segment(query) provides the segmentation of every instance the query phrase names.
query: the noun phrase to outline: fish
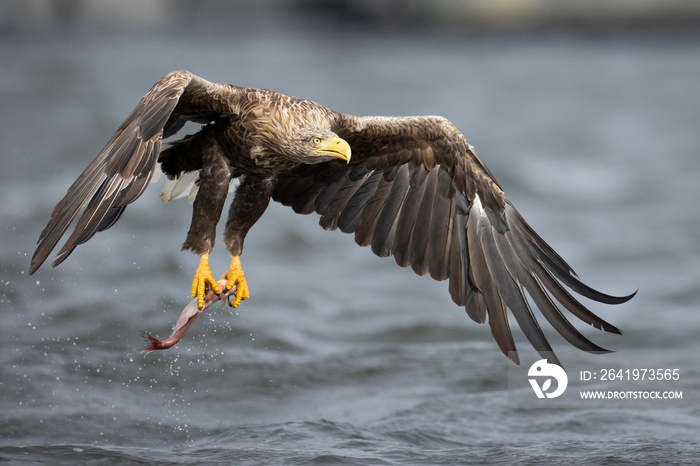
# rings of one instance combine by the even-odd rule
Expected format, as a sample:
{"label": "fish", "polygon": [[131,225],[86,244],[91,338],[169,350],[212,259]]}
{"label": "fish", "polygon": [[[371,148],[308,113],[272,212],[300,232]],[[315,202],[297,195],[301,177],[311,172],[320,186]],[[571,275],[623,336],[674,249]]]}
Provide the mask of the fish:
{"label": "fish", "polygon": [[203,308],[199,309],[197,298],[193,299],[182,311],[174,327],[171,335],[165,340],[159,340],[147,332],[142,332],[142,336],[149,343],[137,353],[146,354],[155,350],[164,350],[170,348],[180,341],[200,314],[210,306],[216,302],[221,300],[225,306],[229,295],[236,296],[236,286],[226,291],[227,279],[222,279],[217,282],[223,293],[217,294],[210,289],[205,296]]}

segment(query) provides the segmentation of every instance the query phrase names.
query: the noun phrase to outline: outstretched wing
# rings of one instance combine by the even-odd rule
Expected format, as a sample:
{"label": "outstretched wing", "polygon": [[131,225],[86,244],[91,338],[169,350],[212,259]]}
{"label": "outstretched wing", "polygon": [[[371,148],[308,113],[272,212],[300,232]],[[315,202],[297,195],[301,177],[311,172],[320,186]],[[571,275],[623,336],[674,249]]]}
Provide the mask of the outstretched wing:
{"label": "outstretched wing", "polygon": [[449,290],[454,302],[464,307],[471,318],[480,323],[488,322],[494,337],[504,354],[519,363],[506,312],[508,307],[535,350],[550,357],[552,350],[535,317],[526,293],[554,328],[573,345],[587,351],[606,351],[583,336],[562,313],[557,303],[585,322],[608,332],[621,333],[617,328],[595,315],[572,296],[562,285],[593,300],[610,304],[621,304],[634,296],[616,297],[598,292],[581,282],[567,263],[533,231],[508,200],[491,174],[460,132],[446,119],[439,117],[357,117],[339,114],[334,131],[351,144],[352,165],[333,162],[304,167],[292,176],[281,178],[273,197],[300,213],[319,212],[321,226],[330,230],[338,228],[347,233],[354,233],[356,242],[362,246],[371,246],[373,253],[383,257],[393,255],[398,265],[411,268],[419,275],[429,274],[436,280],[450,279]]}
{"label": "outstretched wing", "polygon": [[60,250],[52,266],[56,266],[66,259],[77,245],[89,240],[95,233],[111,227],[119,218],[128,204],[137,199],[146,188],[155,170],[162,140],[175,133],[189,120],[205,124],[215,118],[216,114],[236,112],[231,96],[234,88],[206,81],[186,71],[176,71],[163,76],[140,101],[95,159],[78,178],[52,211],[49,222],[40,235],[37,248],[32,258],[29,273],[34,273],[44,262],[80,211],[85,208],[73,232]]}

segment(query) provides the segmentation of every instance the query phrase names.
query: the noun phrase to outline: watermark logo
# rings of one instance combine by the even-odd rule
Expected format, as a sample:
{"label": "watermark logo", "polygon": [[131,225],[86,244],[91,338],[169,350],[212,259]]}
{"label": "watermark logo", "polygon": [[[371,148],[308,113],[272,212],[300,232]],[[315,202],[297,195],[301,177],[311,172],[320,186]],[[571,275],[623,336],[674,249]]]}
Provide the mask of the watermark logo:
{"label": "watermark logo", "polygon": [[[566,373],[563,368],[558,365],[547,362],[547,359],[541,359],[532,364],[528,371],[529,381],[535,393],[538,398],[555,398],[564,393],[568,385],[568,378]],[[552,391],[552,380],[555,380],[557,384],[555,389]]]}
{"label": "watermark logo", "polygon": [[531,353],[520,359],[522,366],[508,365],[508,403],[510,407],[529,409],[534,407],[533,400],[538,409],[570,409],[574,407],[589,409],[593,407],[644,406],[666,407],[671,405],[692,407],[697,405],[697,398],[683,393],[684,385],[693,384],[684,371],[691,371],[693,364],[692,357],[684,350],[660,350],[656,348],[649,350],[624,351],[594,356],[572,347],[560,349],[558,356],[566,362],[567,372],[561,365],[557,356],[550,352]]}

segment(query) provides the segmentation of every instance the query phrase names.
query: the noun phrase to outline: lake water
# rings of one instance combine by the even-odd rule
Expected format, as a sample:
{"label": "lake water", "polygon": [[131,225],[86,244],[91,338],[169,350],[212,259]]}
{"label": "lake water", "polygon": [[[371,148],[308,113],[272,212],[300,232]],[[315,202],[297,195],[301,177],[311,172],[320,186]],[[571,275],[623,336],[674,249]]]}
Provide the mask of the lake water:
{"label": "lake water", "polygon": [[[700,456],[700,370],[696,359],[700,329],[700,36],[663,34],[462,36],[453,34],[308,31],[302,27],[263,34],[251,29],[217,32],[215,41],[203,30],[183,34],[70,32],[17,33],[0,37],[0,159],[0,242],[0,301],[3,322],[0,343],[0,462],[210,464],[694,464]],[[581,354],[556,335],[550,338],[571,379],[567,403],[555,405],[538,401],[527,384],[527,367],[539,358],[521,337],[518,342],[524,366],[516,368],[498,350],[487,327],[475,324],[450,300],[446,284],[419,277],[356,246],[350,236],[320,229],[315,216],[302,216],[273,204],[248,236],[243,262],[252,296],[236,310],[211,307],[175,348],[144,357],[132,353],[141,346],[141,329],[165,338],[186,302],[197,257],[180,251],[192,212],[185,199],[161,206],[158,187],[151,187],[112,228],[79,247],[63,265],[26,275],[34,245],[52,207],[157,78],[173,69],[188,69],[210,80],[277,90],[310,99],[346,113],[392,115],[441,114],[463,131],[526,219],[592,285],[614,295],[640,291],[630,303],[615,307],[591,304],[592,310],[624,331],[623,337],[580,327],[590,339],[617,352],[609,355]],[[682,391],[682,400],[584,402],[574,397],[583,369],[678,369],[679,380],[638,385],[632,380],[601,381],[587,386],[622,391],[644,389]],[[211,263],[217,275],[229,264],[221,239]]]}

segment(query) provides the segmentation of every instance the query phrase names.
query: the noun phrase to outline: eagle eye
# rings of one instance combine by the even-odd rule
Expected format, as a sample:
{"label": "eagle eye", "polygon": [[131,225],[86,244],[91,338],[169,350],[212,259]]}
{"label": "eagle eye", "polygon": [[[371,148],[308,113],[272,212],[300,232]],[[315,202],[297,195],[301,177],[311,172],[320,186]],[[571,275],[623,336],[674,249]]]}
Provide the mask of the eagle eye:
{"label": "eagle eye", "polygon": [[312,138],[312,141],[314,145],[320,145],[322,142],[323,141],[322,138],[316,136]]}

